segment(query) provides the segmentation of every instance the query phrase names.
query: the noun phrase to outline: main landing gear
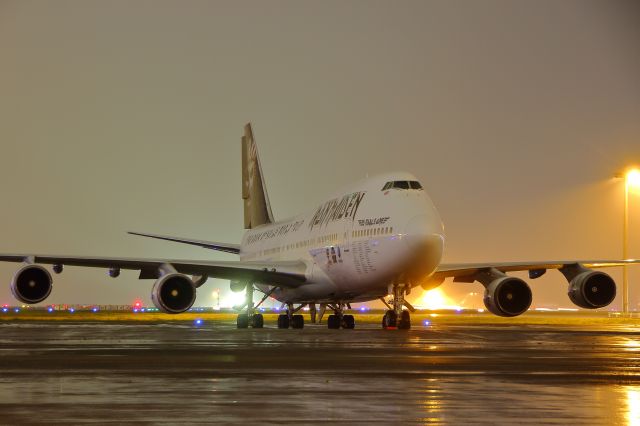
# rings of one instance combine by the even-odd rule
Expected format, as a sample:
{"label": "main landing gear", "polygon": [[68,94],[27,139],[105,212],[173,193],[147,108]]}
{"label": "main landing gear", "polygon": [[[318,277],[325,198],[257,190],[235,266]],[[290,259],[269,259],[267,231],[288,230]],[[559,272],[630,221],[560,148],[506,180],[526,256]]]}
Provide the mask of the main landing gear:
{"label": "main landing gear", "polygon": [[[382,321],[382,325],[383,329],[400,329],[407,330],[411,328],[411,323],[410,312],[402,309],[405,304],[404,295],[405,297],[405,286],[402,284],[393,284],[393,308],[388,310],[384,315]],[[386,305],[390,308],[392,307]]]}
{"label": "main landing gear", "polygon": [[337,329],[341,328],[346,329],[355,329],[355,320],[353,315],[343,313],[344,308],[344,304],[340,302],[337,303],[333,304],[326,305],[335,312],[330,315],[327,320],[327,325],[329,329]]}
{"label": "main landing gear", "polygon": [[290,327],[294,329],[300,329],[304,328],[304,319],[303,315],[295,314],[297,312],[306,305],[303,304],[298,307],[294,309],[293,304],[287,304],[287,313],[278,315],[278,329],[287,329]]}
{"label": "main landing gear", "polygon": [[255,312],[256,308],[254,307],[253,296],[254,289],[253,284],[247,284],[246,289],[246,298],[245,302],[246,308],[246,313],[239,314],[237,317],[237,328],[240,329],[248,328],[250,326],[253,328],[264,328],[264,319],[262,314]]}

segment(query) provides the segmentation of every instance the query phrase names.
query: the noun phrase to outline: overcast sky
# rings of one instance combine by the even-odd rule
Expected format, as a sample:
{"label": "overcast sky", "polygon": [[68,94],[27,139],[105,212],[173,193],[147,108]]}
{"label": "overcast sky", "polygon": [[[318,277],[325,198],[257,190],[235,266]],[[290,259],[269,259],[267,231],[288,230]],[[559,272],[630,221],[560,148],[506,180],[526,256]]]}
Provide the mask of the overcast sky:
{"label": "overcast sky", "polygon": [[[615,258],[621,256],[622,184],[609,178],[629,163],[640,163],[640,7],[638,1],[227,1],[0,1],[0,252],[11,252],[234,260],[233,256],[125,235],[127,229],[238,243],[243,232],[240,172],[240,138],[244,122],[252,121],[276,220],[310,209],[341,185],[380,171],[407,170],[418,176],[438,207],[447,229],[445,261],[540,260],[555,258]],[[128,303],[137,297],[148,302],[152,281],[138,281],[133,271],[113,281],[103,271],[68,268],[55,282],[51,303]],[[533,283],[534,305],[569,306],[564,278],[554,271]],[[640,257],[640,193],[631,197],[631,256]],[[0,291],[0,303],[12,303],[8,285],[17,265],[4,263],[0,268],[5,285]],[[480,284],[445,284],[443,289],[455,299],[482,288]],[[640,301],[640,271],[631,273],[632,308]],[[212,288],[229,284],[213,280],[200,294],[199,304],[210,304]],[[466,302],[481,307],[480,295]]]}

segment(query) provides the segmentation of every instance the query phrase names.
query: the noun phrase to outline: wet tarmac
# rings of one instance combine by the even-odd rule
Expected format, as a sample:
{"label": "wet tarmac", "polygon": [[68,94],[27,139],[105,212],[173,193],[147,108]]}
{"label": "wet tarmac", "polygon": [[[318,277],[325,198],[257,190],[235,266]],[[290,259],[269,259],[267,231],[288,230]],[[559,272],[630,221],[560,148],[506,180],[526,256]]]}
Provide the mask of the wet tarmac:
{"label": "wet tarmac", "polygon": [[432,325],[407,331],[383,331],[376,325],[359,325],[356,330],[329,330],[319,325],[307,325],[304,330],[236,330],[234,324],[150,323],[0,321],[0,424],[100,423],[195,424],[201,423],[244,424],[320,423],[445,424],[640,424],[640,328],[627,325],[585,327],[526,325]]}

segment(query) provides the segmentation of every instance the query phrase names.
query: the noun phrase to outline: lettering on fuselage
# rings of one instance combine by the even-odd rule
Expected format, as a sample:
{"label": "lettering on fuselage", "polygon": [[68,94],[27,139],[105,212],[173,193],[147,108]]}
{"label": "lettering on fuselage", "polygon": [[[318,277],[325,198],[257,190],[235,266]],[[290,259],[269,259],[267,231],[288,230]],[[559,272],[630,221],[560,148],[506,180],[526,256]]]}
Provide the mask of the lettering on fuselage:
{"label": "lettering on fuselage", "polygon": [[358,222],[359,226],[363,226],[378,225],[385,224],[390,218],[388,215],[387,217],[369,218],[363,219],[359,219]]}
{"label": "lettering on fuselage", "polygon": [[247,244],[252,244],[256,242],[268,239],[285,235],[290,232],[294,232],[298,230],[304,224],[304,220],[284,224],[275,228],[271,229],[249,236],[247,240]]}
{"label": "lettering on fuselage", "polygon": [[309,223],[309,228],[319,227],[326,226],[332,222],[343,219],[349,219],[353,220],[360,204],[366,192],[357,192],[328,201],[320,206],[316,211]]}

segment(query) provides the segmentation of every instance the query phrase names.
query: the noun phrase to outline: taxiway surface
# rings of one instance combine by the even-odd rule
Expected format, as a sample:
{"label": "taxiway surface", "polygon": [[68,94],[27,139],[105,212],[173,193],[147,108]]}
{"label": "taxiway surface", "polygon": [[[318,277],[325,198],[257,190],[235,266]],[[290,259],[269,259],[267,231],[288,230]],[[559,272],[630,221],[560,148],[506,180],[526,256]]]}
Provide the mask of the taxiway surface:
{"label": "taxiway surface", "polygon": [[377,324],[359,325],[356,330],[327,330],[324,325],[308,325],[302,330],[236,330],[234,323],[194,325],[190,323],[155,323],[0,321],[0,423],[143,423],[156,424],[199,423],[250,424],[338,422],[344,424],[362,423],[409,424],[637,424],[640,420],[640,328],[629,325],[572,326],[437,324],[415,327],[410,331],[382,331]]}

